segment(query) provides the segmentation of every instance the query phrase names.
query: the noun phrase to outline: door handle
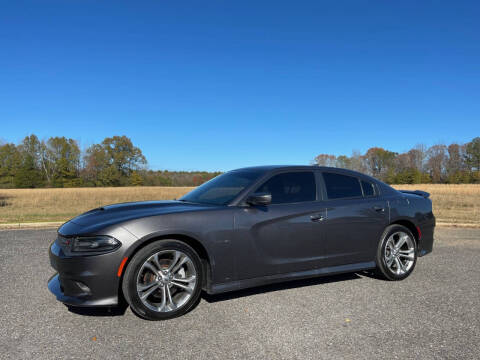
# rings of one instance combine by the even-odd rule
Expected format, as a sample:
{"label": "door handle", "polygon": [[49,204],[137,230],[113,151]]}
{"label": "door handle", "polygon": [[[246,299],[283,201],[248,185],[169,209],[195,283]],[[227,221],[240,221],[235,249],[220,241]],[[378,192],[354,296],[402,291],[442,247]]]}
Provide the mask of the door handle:
{"label": "door handle", "polygon": [[324,220],[324,216],[320,214],[316,214],[318,215],[311,215],[310,217],[311,221],[315,222],[319,222]]}
{"label": "door handle", "polygon": [[378,206],[374,206],[371,208],[377,212],[383,212],[386,210],[382,207]]}

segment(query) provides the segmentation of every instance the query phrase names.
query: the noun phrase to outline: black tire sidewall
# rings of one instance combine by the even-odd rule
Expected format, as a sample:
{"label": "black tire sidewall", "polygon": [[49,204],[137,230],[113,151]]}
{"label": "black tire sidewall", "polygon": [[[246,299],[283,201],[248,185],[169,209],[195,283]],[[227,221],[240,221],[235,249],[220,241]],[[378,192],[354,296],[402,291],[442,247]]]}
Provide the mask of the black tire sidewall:
{"label": "black tire sidewall", "polygon": [[[384,232],[378,247],[376,259],[377,267],[380,272],[386,279],[394,281],[402,280],[408,277],[413,271],[416,265],[417,259],[417,241],[415,237],[410,230],[406,227],[402,225],[395,224],[387,227]],[[404,274],[400,275],[393,273],[388,267],[383,256],[388,238],[394,233],[400,231],[405,232],[412,240],[414,244],[414,261],[412,266],[409,271]]]}
{"label": "black tire sidewall", "polygon": [[[164,320],[174,318],[182,315],[189,311],[196,303],[202,290],[203,278],[202,266],[200,258],[193,248],[181,241],[170,239],[156,241],[139,250],[134,256],[128,265],[122,283],[122,289],[125,297],[131,308],[136,314],[145,319],[152,320]],[[146,259],[155,253],[164,250],[178,250],[183,252],[189,256],[194,265],[197,276],[197,284],[193,293],[187,303],[177,310],[169,312],[163,313],[153,311],[145,306],[142,302],[137,293],[136,286],[136,279],[142,265]]]}

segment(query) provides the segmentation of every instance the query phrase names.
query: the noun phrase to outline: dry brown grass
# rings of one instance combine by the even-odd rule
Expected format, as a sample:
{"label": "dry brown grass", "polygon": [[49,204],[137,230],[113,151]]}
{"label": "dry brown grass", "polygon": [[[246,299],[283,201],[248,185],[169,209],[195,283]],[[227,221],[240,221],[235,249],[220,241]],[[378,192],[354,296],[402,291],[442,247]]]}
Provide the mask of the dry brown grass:
{"label": "dry brown grass", "polygon": [[[193,188],[187,187],[125,187],[121,188],[83,188],[61,189],[0,189],[0,224],[14,223],[54,221],[64,221],[90,209],[103,205],[121,202],[147,200],[160,200],[178,198]],[[417,189],[429,192],[433,202],[434,212],[438,222],[447,223],[480,225],[480,185],[469,184],[465,185],[420,184],[416,185],[393,185],[398,189],[413,190]]]}
{"label": "dry brown grass", "polygon": [[190,187],[121,187],[117,188],[78,188],[34,189],[0,189],[0,224],[13,223],[56,221],[64,221],[90,209],[109,204],[122,202],[148,200],[162,200],[178,198],[193,188]]}
{"label": "dry brown grass", "polygon": [[393,188],[407,190],[422,190],[430,193],[433,205],[433,210],[438,223],[444,223],[480,225],[480,184],[417,184],[415,185],[393,185]]}

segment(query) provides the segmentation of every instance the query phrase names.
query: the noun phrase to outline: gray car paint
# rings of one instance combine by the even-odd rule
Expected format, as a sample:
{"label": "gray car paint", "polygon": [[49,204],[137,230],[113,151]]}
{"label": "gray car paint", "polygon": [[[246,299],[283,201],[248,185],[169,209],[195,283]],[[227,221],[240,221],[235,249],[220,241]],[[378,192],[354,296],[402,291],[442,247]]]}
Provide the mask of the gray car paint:
{"label": "gray car paint", "polygon": [[[432,250],[435,221],[430,200],[420,195],[402,193],[375,179],[360,173],[348,170],[313,166],[265,166],[244,169],[258,172],[259,178],[228,204],[220,206],[189,203],[177,201],[156,201],[116,204],[92,210],[73,219],[61,226],[58,231],[59,235],[69,237],[84,235],[110,235],[121,241],[122,246],[114,252],[95,256],[67,257],[53,243],[50,252],[51,265],[60,273],[51,279],[49,287],[59,300],[68,304],[89,306],[117,304],[122,277],[116,275],[123,258],[130,260],[137,250],[147,243],[160,238],[172,238],[183,239],[203,253],[207,281],[203,288],[209,293],[216,293],[292,279],[373,268],[377,246],[385,227],[392,223],[403,222],[410,225],[414,233],[417,226],[421,227],[422,237],[419,242],[419,255],[424,255]],[[314,171],[317,181],[317,201],[292,204],[273,204],[266,206],[248,206],[245,200],[258,186],[275,174],[296,171]],[[325,171],[345,174],[373,182],[377,188],[377,197],[329,200],[326,196],[321,175]],[[75,287],[77,281],[87,285],[92,291],[87,295]],[[324,219],[312,221],[311,216]]]}

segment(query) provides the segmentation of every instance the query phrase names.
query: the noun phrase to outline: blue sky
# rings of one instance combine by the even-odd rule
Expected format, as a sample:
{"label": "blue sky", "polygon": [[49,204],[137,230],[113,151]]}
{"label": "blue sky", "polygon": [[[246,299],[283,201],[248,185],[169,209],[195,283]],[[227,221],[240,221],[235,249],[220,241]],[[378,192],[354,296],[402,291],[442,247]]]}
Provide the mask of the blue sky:
{"label": "blue sky", "polygon": [[480,3],[457,1],[101,1],[96,0],[30,1],[2,1],[0,19],[0,140],[17,142],[32,132],[43,138],[65,136],[75,138],[84,147],[113,135],[127,135],[144,151],[151,169],[188,170],[223,170],[258,164],[307,164],[318,153],[351,154],[352,150],[364,151],[373,146],[381,146],[400,153],[420,142],[430,145],[439,142],[467,142],[480,132]]}

